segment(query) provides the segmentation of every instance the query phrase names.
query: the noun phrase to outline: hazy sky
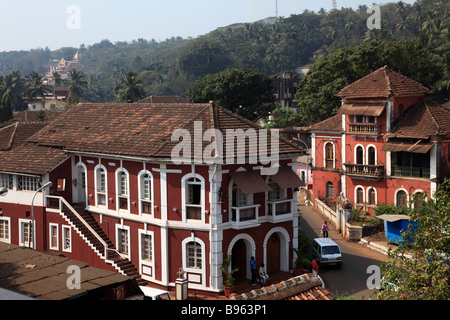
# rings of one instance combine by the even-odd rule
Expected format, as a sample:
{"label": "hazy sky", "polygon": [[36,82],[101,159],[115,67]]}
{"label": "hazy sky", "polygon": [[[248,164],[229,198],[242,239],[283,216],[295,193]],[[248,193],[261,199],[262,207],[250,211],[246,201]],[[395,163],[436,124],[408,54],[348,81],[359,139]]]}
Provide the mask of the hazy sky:
{"label": "hazy sky", "polygon": [[[52,50],[68,46],[78,47],[82,44],[91,45],[105,39],[112,41],[130,41],[140,38],[162,41],[173,36],[194,37],[205,34],[219,27],[223,27],[234,23],[253,22],[271,16],[275,16],[276,0],[137,0],[1,0],[0,7],[2,14],[0,21],[0,51],[23,50],[48,47]],[[278,15],[288,17],[292,14],[298,14],[307,9],[317,12],[322,7],[328,11],[333,7],[333,0],[278,0]],[[346,7],[356,8],[362,4],[397,2],[396,0],[336,0],[337,8]],[[414,0],[402,0],[408,3],[414,3]]]}

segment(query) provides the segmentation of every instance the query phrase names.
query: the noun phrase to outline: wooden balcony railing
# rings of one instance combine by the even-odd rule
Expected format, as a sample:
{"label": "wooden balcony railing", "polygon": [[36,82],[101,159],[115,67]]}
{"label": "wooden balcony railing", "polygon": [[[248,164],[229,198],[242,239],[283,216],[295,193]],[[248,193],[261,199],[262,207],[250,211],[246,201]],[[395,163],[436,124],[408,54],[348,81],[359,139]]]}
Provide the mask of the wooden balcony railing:
{"label": "wooden balcony railing", "polygon": [[348,132],[354,134],[379,134],[380,132],[380,124],[374,123],[348,123],[349,127]]}
{"label": "wooden balcony railing", "polygon": [[384,176],[384,165],[370,165],[356,164],[352,164],[346,163],[345,166],[345,173],[348,175],[355,175],[360,176],[375,177],[379,178]]}

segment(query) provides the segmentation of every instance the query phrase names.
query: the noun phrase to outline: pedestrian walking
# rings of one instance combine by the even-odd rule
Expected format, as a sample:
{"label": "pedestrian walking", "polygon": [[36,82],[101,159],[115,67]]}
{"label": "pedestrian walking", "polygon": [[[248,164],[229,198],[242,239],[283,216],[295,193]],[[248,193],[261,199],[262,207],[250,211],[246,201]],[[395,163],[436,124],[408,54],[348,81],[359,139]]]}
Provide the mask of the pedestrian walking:
{"label": "pedestrian walking", "polygon": [[328,226],[327,222],[326,220],[322,226],[321,230],[324,238],[327,238],[328,236],[329,227]]}
{"label": "pedestrian walking", "polygon": [[252,256],[250,261],[251,277],[251,283],[252,285],[256,285],[256,265],[254,259],[254,257]]}

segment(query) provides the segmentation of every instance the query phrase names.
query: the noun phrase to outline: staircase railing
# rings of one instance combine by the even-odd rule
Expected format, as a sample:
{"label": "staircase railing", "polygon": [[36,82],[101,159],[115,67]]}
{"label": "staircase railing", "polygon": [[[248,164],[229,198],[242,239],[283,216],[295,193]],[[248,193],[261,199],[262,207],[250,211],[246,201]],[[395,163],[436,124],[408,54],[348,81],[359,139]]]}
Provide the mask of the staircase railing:
{"label": "staircase railing", "polygon": [[63,197],[59,196],[51,196],[47,195],[46,197],[47,201],[47,207],[50,208],[55,208],[55,200],[58,200],[58,208],[61,214],[64,214],[64,208],[63,206],[67,207],[77,218],[97,239],[103,246],[104,250],[103,255],[104,253],[104,259],[108,260],[108,251],[112,250],[115,251],[117,250],[110,248],[108,248],[108,245],[101,237],[81,216]]}

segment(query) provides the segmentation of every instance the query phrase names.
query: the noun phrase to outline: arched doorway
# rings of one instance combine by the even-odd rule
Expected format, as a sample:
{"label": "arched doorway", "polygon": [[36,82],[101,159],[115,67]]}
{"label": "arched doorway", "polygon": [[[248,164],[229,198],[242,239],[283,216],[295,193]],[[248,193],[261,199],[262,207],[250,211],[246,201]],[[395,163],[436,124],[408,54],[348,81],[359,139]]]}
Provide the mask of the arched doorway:
{"label": "arched doorway", "polygon": [[232,256],[231,260],[232,264],[232,269],[239,268],[233,275],[236,282],[241,282],[247,280],[247,250],[245,242],[243,239],[239,239],[234,245],[232,251]]}
{"label": "arched doorway", "polygon": [[280,269],[281,253],[281,243],[279,234],[275,231],[269,238],[267,244],[267,264],[266,268],[268,274],[280,272],[281,268]]}

